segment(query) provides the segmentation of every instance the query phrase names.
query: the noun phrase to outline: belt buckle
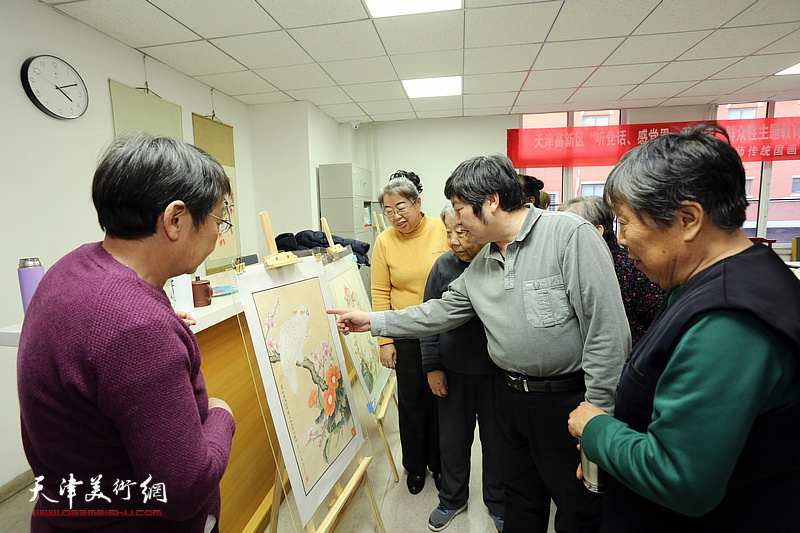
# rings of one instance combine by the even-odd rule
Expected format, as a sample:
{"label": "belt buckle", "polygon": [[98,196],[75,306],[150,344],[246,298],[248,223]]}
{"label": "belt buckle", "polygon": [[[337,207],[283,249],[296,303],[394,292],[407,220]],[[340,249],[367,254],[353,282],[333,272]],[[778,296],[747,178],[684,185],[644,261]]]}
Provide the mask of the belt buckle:
{"label": "belt buckle", "polygon": [[522,379],[521,381],[523,385],[523,387],[526,393],[530,392],[529,388],[528,387],[528,380]]}

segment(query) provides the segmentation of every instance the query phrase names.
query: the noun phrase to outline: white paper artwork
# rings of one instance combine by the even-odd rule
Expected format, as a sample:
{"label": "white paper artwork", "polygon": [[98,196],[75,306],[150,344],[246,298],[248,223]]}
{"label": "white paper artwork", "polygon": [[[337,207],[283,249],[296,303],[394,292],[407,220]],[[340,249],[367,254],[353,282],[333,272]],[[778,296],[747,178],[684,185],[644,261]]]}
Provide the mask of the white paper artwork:
{"label": "white paper artwork", "polygon": [[343,353],[334,318],[325,312],[332,306],[321,263],[313,257],[305,257],[303,262],[271,270],[253,265],[237,278],[241,300],[257,359],[268,403],[302,523],[307,523],[358,452],[364,439],[353,404],[353,395],[345,368]]}

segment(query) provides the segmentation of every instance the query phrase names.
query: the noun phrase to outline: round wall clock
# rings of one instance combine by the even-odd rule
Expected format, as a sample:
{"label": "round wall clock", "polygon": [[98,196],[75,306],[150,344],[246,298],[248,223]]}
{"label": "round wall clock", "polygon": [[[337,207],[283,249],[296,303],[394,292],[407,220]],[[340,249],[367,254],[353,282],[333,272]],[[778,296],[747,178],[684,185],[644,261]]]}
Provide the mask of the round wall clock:
{"label": "round wall clock", "polygon": [[62,59],[49,55],[38,55],[25,60],[21,69],[21,81],[27,95],[36,107],[49,116],[60,119],[75,119],[84,114],[88,106],[88,93],[84,82],[76,70]]}

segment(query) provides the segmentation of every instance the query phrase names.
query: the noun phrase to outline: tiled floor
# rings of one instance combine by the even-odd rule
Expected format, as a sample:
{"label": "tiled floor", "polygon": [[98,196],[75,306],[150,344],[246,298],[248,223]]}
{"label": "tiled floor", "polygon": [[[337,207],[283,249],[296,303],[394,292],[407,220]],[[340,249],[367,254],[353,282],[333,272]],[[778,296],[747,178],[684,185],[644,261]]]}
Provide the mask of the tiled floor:
{"label": "tiled floor", "polygon": [[[360,421],[367,439],[361,451],[363,456],[372,456],[372,461],[367,470],[370,481],[387,533],[405,533],[426,532],[428,516],[438,503],[437,492],[430,474],[421,494],[411,495],[407,490],[401,458],[396,408],[393,404],[389,407],[384,426],[400,476],[400,481],[395,484],[374,418],[367,412],[363,393],[359,385],[355,383],[353,388]],[[472,469],[468,509],[454,518],[452,522],[444,531],[448,533],[486,533],[495,531],[490,515],[482,501],[481,478],[481,453],[480,442],[476,432],[472,458]],[[28,501],[32,494],[26,489],[0,504],[0,532],[21,533],[29,531],[29,521],[33,503]],[[375,521],[363,488],[358,488],[335,530],[339,532],[368,533],[376,531]],[[278,532],[303,532],[291,491],[281,506],[278,524]],[[314,516],[314,523],[319,526],[327,512],[327,507],[323,504]],[[342,478],[342,486],[352,475],[356,466],[350,465]],[[549,532],[554,532],[551,512],[551,523]]]}

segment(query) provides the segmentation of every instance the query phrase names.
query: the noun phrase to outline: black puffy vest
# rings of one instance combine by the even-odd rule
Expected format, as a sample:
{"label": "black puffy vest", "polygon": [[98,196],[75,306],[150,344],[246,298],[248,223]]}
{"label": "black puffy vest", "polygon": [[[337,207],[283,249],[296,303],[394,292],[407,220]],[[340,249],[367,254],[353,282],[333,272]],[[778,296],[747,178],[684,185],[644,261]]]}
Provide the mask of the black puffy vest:
{"label": "black puffy vest", "polygon": [[[645,335],[635,346],[623,370],[616,396],[615,416],[639,432],[646,432],[651,420],[656,385],[689,321],[697,314],[716,309],[737,310],[751,313],[791,346],[796,356],[800,358],[800,283],[772,250],[759,243],[736,255],[714,264],[691,279],[670,305],[662,307]],[[777,533],[800,532],[800,399],[780,409],[762,414],[756,420],[730,479],[722,503],[703,517],[689,517],[657,504],[637,494],[610,476],[606,492],[602,531],[606,533],[706,532],[762,532]]]}

